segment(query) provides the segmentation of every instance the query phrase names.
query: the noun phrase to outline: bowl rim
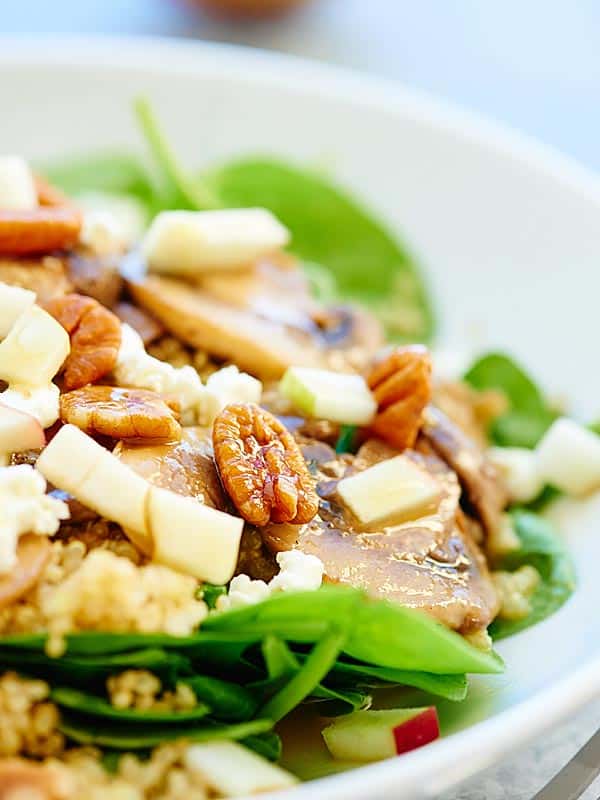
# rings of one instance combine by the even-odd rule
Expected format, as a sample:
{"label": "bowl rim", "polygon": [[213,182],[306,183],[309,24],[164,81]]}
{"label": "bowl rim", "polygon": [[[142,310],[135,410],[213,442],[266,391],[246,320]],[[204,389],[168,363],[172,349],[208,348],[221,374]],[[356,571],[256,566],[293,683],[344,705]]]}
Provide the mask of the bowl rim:
{"label": "bowl rim", "polygon": [[[144,74],[170,74],[213,75],[346,101],[365,110],[381,107],[483,147],[500,157],[514,159],[552,178],[566,189],[580,194],[600,211],[600,178],[574,159],[528,135],[393,80],[295,56],[235,45],[144,36],[18,35],[0,34],[0,69],[43,67],[85,67],[109,71],[134,69]],[[374,786],[381,795],[397,791],[400,778],[405,789],[432,797],[501,759],[600,695],[600,654],[570,674],[510,708],[401,758],[358,767],[351,771],[316,779],[294,790],[298,800],[313,798],[317,789],[329,800],[343,800],[372,796]],[[283,800],[289,793],[268,794],[274,800]]]}

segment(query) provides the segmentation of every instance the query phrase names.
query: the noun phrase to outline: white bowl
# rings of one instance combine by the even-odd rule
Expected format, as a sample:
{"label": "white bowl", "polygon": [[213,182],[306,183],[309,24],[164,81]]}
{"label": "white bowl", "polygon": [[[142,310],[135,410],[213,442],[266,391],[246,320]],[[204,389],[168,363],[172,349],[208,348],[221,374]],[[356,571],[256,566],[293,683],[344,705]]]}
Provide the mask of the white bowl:
{"label": "white bowl", "polygon": [[[600,187],[595,177],[565,158],[522,137],[399,87],[311,63],[234,48],[149,40],[4,40],[0,40],[0,152],[15,151],[37,159],[113,146],[141,147],[130,113],[131,97],[141,93],[150,96],[183,158],[193,166],[232,155],[259,151],[328,164],[337,177],[369,202],[411,246],[426,270],[441,313],[443,346],[463,348],[503,347],[520,356],[551,392],[570,397],[577,412],[591,418],[600,408],[600,371],[597,367],[598,307],[600,292]],[[449,717],[445,739],[412,754],[305,785],[294,795],[299,798],[433,798],[452,785],[542,733],[600,693],[600,583],[596,574],[600,553],[600,501],[573,506],[563,504],[556,509],[578,566],[579,589],[569,603],[551,619],[499,645],[508,667],[504,677],[473,679],[470,699]],[[290,751],[290,761],[302,761],[303,743]]]}

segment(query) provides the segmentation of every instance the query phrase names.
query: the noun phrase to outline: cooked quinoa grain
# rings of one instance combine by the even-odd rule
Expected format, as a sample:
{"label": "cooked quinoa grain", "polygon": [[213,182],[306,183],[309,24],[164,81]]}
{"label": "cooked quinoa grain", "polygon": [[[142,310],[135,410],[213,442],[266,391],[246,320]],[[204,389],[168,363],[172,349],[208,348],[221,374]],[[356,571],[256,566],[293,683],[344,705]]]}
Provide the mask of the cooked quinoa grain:
{"label": "cooked quinoa grain", "polygon": [[64,748],[64,738],[58,729],[60,716],[56,706],[48,701],[49,687],[44,681],[25,679],[13,672],[7,672],[0,677],[0,757],[23,755],[40,758],[61,754]]}
{"label": "cooked quinoa grain", "polygon": [[183,683],[178,683],[173,691],[162,691],[162,684],[158,677],[146,670],[129,670],[108,678],[107,689],[111,704],[117,708],[122,709],[177,711],[189,710],[195,707],[197,703],[196,696],[190,687]]}
{"label": "cooked quinoa grain", "polygon": [[532,566],[526,565],[513,572],[498,571],[492,573],[492,578],[500,599],[500,610],[498,616],[503,619],[518,620],[528,616],[531,611],[531,598],[541,580],[540,573]]}

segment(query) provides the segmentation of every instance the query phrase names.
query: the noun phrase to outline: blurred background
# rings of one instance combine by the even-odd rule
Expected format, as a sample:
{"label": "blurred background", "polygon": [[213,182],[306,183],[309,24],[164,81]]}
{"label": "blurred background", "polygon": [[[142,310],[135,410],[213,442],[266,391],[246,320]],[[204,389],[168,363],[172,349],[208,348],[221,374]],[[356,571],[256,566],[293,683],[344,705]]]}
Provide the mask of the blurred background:
{"label": "blurred background", "polygon": [[[117,0],[0,0],[0,34],[73,33],[119,35],[150,35],[242,44],[317,59],[400,81],[504,122],[568,153],[590,168],[600,170],[600,0],[367,0]],[[442,800],[527,800],[567,761],[599,725],[600,707],[596,702],[571,723],[557,729],[530,748],[446,796]],[[206,9],[203,5],[260,7],[296,2],[298,7],[285,13],[243,19]],[[597,790],[591,788],[583,800],[598,798]]]}
{"label": "blurred background", "polygon": [[[600,2],[596,0],[395,0],[308,0],[289,13],[261,20],[234,21],[200,10],[201,0],[1,0],[0,32],[7,33],[73,32],[121,35],[159,35],[244,44],[324,60],[396,79],[431,92],[519,128],[571,154],[589,166],[600,169],[598,138],[600,119]],[[213,4],[261,6],[272,3],[289,3],[295,0],[203,0]]]}

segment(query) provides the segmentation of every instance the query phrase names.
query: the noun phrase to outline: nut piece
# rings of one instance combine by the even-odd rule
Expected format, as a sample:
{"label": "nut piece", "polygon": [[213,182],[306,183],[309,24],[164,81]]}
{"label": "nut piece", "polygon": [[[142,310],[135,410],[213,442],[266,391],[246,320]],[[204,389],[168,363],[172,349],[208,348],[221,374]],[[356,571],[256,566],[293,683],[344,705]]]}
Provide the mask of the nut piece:
{"label": "nut piece", "polygon": [[216,462],[225,488],[239,512],[248,522],[262,527],[270,522],[301,524],[307,523],[316,515],[318,508],[318,499],[312,479],[298,445],[286,428],[270,413],[254,404],[233,404],[225,407],[215,420],[213,430],[213,442]]}
{"label": "nut piece", "polygon": [[63,422],[74,424],[90,436],[105,436],[133,441],[160,443],[178,441],[181,437],[181,429],[174,412],[178,410],[175,403],[175,409],[156,392],[138,389],[127,389],[101,385],[88,386],[63,394],[60,398],[60,415]]}
{"label": "nut piece", "polygon": [[368,377],[368,385],[373,392],[379,409],[371,428],[374,433],[400,450],[411,448],[415,443],[421,424],[423,410],[430,401],[432,392],[431,379],[432,366],[429,354],[424,346],[415,345],[395,349],[384,361],[374,367]]}
{"label": "nut piece", "polygon": [[45,305],[46,310],[62,325],[71,337],[71,351],[64,365],[64,385],[67,390],[76,389],[98,380],[110,371],[116,363],[121,340],[121,328],[119,318],[92,298],[76,294],[69,294],[53,299]]}

